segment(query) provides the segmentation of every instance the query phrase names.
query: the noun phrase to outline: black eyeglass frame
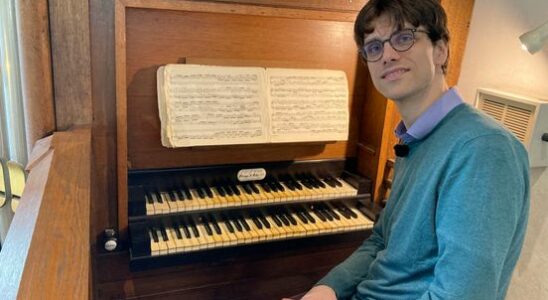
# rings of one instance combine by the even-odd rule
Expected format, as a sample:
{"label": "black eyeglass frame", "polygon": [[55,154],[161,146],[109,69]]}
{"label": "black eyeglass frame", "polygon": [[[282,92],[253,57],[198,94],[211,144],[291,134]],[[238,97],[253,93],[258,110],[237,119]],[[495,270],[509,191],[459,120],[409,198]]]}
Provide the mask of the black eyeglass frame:
{"label": "black eyeglass frame", "polygon": [[[416,39],[415,32],[422,32],[428,34],[430,33],[428,31],[416,28],[403,28],[405,29],[398,30],[394,32],[386,39],[382,40],[378,39],[374,39],[364,44],[359,51],[362,58],[368,62],[374,62],[378,61],[383,57],[384,53],[384,45],[387,41],[392,48],[398,52],[404,52],[409,50],[415,43]],[[395,35],[405,31],[411,31],[413,39],[411,44],[407,48],[403,49],[397,49],[392,43],[392,39]],[[382,49],[382,51],[378,58],[373,60],[369,60],[364,49],[368,45],[373,42],[380,42]]]}

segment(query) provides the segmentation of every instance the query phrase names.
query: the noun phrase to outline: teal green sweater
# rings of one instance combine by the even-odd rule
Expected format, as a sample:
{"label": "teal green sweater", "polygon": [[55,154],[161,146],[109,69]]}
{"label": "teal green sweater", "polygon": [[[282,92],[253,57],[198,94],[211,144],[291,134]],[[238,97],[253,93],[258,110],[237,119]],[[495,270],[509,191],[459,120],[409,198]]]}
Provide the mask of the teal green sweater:
{"label": "teal green sweater", "polygon": [[475,300],[504,299],[510,279],[524,241],[529,205],[529,173],[527,153],[521,143],[513,136],[489,118],[485,117],[467,104],[461,104],[451,111],[425,138],[411,143],[409,155],[396,160],[392,190],[387,205],[373,229],[371,236],[349,257],[317,283],[333,287],[339,299],[458,299]]}

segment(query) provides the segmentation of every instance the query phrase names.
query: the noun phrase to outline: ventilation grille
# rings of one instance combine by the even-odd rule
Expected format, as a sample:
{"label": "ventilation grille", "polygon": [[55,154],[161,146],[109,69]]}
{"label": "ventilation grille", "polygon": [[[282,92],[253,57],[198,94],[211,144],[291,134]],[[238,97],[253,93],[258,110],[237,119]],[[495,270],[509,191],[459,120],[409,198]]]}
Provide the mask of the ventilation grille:
{"label": "ventilation grille", "polygon": [[525,142],[530,127],[530,123],[534,114],[534,107],[520,107],[510,104],[498,101],[487,99],[482,99],[479,109],[481,110],[501,123],[515,135],[521,142]]}

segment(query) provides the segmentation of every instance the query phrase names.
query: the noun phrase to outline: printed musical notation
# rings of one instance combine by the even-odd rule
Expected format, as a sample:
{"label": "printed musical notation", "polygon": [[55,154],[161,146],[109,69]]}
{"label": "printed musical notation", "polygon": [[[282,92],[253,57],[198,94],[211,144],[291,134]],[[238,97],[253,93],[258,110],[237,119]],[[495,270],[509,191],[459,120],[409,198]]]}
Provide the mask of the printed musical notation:
{"label": "printed musical notation", "polygon": [[348,121],[349,117],[348,104],[348,85],[345,72],[339,71],[288,69],[268,69],[267,76],[269,91],[271,134],[271,141],[278,142],[332,140],[346,140],[348,135]]}
{"label": "printed musical notation", "polygon": [[193,65],[167,65],[157,70],[158,102],[162,131],[162,144],[167,147],[178,147],[279,142],[321,141],[346,140],[348,135],[348,90],[346,77],[343,71],[283,69],[267,69],[255,67],[228,67]]}

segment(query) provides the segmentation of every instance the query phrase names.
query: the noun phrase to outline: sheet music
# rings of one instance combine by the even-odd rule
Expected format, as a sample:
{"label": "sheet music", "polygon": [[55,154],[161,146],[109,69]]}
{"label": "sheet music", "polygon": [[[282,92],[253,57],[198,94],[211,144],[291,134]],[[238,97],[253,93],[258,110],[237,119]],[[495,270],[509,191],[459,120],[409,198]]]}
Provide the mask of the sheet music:
{"label": "sheet music", "polygon": [[[158,92],[165,91],[165,95],[160,95],[159,104],[162,127],[166,132],[162,136],[162,144],[169,147],[256,143],[263,143],[268,141],[267,131],[268,125],[266,113],[264,68],[248,68],[189,65],[168,65],[169,67],[158,71],[159,83]],[[160,87],[160,82],[164,82],[164,86]]]}
{"label": "sheet music", "polygon": [[348,87],[346,76],[344,71],[320,70],[284,69],[267,69],[267,81],[270,110],[271,142],[322,141],[347,140],[349,124]]}

